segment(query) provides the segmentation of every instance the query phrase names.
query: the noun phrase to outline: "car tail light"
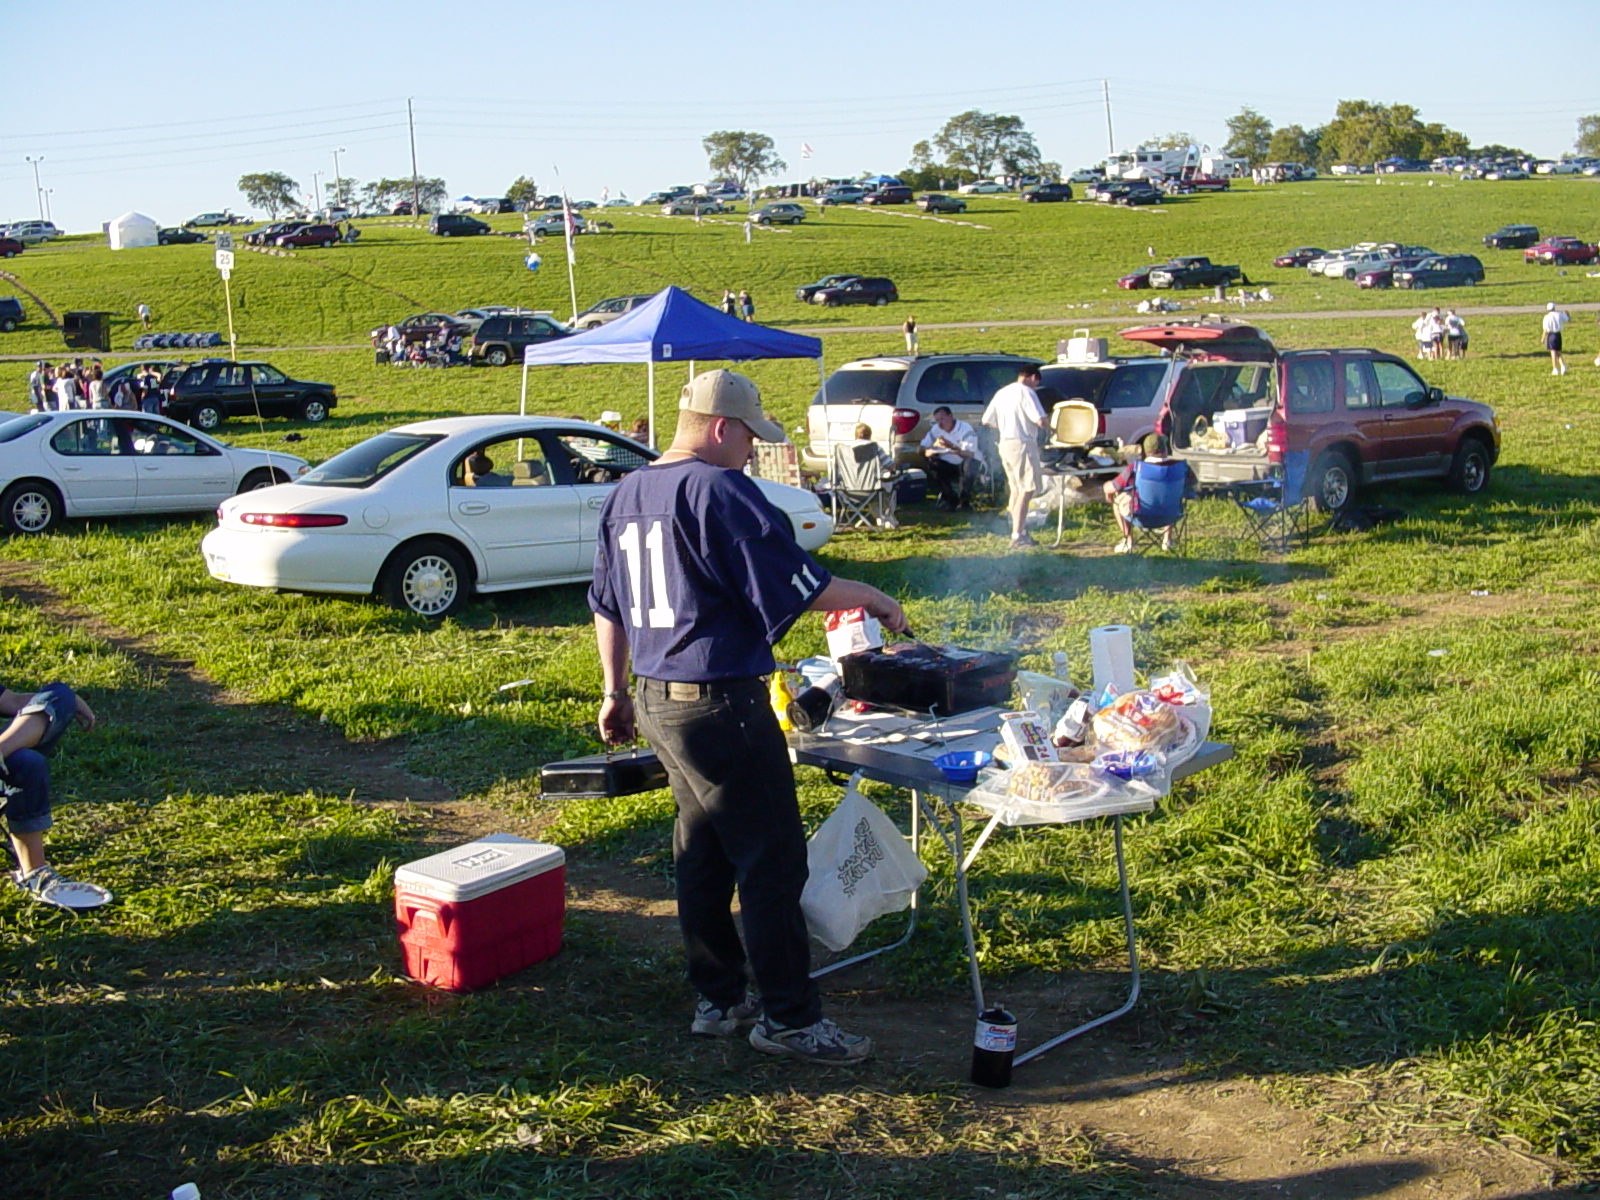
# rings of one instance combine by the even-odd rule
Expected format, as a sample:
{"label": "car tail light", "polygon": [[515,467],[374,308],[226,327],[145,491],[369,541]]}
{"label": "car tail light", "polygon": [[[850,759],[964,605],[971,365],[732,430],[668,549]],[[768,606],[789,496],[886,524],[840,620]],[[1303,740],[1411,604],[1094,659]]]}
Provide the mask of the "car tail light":
{"label": "car tail light", "polygon": [[901,436],[909,435],[915,428],[921,416],[915,410],[899,409],[894,409],[891,419],[892,430],[895,434]]}
{"label": "car tail light", "polygon": [[1287,427],[1285,422],[1274,413],[1268,420],[1266,435],[1267,455],[1269,462],[1281,462],[1287,447]]}
{"label": "car tail light", "polygon": [[340,514],[247,512],[240,515],[241,522],[247,525],[288,528],[321,528],[347,525],[349,518]]}

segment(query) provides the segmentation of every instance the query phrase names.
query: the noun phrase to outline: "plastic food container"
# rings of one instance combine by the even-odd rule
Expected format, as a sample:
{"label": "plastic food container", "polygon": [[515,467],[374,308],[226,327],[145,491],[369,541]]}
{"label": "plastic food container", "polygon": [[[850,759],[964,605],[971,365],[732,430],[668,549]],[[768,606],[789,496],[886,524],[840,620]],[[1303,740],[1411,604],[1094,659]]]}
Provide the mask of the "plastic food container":
{"label": "plastic food container", "polygon": [[993,756],[985,751],[954,751],[940,755],[933,760],[935,764],[950,782],[959,783],[975,783],[978,771],[992,762]]}

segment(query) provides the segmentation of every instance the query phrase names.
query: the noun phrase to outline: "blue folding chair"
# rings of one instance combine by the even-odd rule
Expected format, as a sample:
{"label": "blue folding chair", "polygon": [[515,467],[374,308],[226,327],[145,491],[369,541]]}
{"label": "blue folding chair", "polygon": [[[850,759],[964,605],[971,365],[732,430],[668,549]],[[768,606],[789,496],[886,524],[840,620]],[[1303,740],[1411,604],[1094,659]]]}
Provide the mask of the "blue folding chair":
{"label": "blue folding chair", "polygon": [[1133,531],[1134,552],[1140,554],[1155,548],[1171,550],[1181,555],[1187,551],[1187,514],[1185,502],[1189,488],[1189,471],[1186,462],[1171,461],[1159,463],[1140,462],[1135,469],[1134,489],[1138,499],[1137,510],[1128,518]]}
{"label": "blue folding chair", "polygon": [[1297,540],[1304,540],[1310,532],[1310,510],[1304,488],[1309,456],[1307,451],[1292,451],[1285,453],[1280,470],[1256,493],[1235,492],[1232,497],[1244,520],[1246,537],[1255,539],[1263,552],[1282,553],[1291,548]]}

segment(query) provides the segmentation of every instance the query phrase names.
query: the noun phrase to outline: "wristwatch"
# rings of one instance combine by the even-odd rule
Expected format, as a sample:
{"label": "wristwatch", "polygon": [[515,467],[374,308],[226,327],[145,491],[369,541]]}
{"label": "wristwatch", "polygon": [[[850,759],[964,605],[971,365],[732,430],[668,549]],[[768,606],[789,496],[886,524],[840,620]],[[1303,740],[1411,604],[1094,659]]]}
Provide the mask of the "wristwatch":
{"label": "wristwatch", "polygon": [[627,689],[618,689],[603,693],[602,700],[618,700],[631,697],[631,692]]}

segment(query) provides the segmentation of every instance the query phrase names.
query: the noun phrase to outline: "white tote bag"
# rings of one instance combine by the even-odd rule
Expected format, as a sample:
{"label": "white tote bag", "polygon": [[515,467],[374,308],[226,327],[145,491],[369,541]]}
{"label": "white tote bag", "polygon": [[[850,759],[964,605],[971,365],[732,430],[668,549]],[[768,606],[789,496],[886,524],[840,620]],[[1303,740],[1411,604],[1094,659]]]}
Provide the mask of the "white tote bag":
{"label": "white tote bag", "polygon": [[877,917],[906,908],[928,872],[892,821],[858,791],[853,777],[834,811],[815,832],[808,844],[809,877],[801,901],[810,934],[832,951],[844,950]]}

